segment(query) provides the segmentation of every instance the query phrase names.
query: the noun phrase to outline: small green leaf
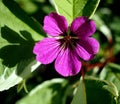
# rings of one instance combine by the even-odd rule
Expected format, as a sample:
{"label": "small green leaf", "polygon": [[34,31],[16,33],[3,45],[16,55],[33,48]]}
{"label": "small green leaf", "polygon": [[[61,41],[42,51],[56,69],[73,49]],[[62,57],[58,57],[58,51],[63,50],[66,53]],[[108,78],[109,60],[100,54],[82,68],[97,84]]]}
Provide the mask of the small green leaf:
{"label": "small green leaf", "polygon": [[86,16],[90,18],[94,13],[100,1],[101,0],[54,0],[54,4],[57,12],[62,15],[66,17],[68,21],[68,22],[70,25],[73,20],[74,19],[79,16]]}
{"label": "small green leaf", "polygon": [[[119,90],[120,92],[120,65],[112,63],[110,63],[106,66],[105,66],[100,75],[100,78],[106,80],[113,82],[117,87]],[[119,82],[119,83],[118,84],[118,82]]]}
{"label": "small green leaf", "polygon": [[[114,63],[110,63],[104,67],[100,75],[100,78],[106,80],[110,81],[110,82],[114,83],[114,84],[117,88],[118,92],[116,93],[114,92],[115,95],[119,95],[118,94],[120,95],[120,65]],[[117,101],[118,99],[118,104],[120,103],[120,97],[118,97],[118,98]],[[113,91],[112,90],[112,92],[113,92]]]}
{"label": "small green leaf", "polygon": [[28,93],[28,92],[26,84],[26,80],[24,78],[21,83],[18,84],[17,88],[17,92],[20,92],[24,87],[25,92]]}
{"label": "small green leaf", "polygon": [[83,79],[81,78],[79,85],[77,89],[77,92],[76,92],[71,104],[87,104],[86,94],[85,85]]}
{"label": "small green leaf", "polygon": [[68,82],[64,79],[54,79],[46,81],[39,85],[30,92],[27,96],[16,102],[16,104],[67,104],[65,103],[66,97],[66,93],[65,95],[67,88],[67,86]]}

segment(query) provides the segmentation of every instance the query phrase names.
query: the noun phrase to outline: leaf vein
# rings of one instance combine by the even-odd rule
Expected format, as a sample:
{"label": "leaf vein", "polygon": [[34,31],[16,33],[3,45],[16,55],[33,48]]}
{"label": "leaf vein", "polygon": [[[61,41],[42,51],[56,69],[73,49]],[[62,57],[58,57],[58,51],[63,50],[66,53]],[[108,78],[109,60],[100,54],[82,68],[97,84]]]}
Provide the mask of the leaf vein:
{"label": "leaf vein", "polygon": [[63,13],[64,12],[70,17],[72,16],[64,9],[60,6],[58,6],[62,11],[63,9]]}

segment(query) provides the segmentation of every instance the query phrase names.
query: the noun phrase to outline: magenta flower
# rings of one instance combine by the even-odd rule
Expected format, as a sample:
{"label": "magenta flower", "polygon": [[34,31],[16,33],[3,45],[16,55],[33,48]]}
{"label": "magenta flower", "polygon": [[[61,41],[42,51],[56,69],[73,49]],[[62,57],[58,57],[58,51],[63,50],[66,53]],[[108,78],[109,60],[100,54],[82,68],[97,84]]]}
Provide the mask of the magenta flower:
{"label": "magenta flower", "polygon": [[45,17],[44,22],[43,30],[51,37],[45,38],[39,42],[34,46],[33,53],[37,55],[36,57],[37,61],[41,62],[43,64],[48,64],[53,62],[54,60],[55,62],[55,68],[57,72],[63,76],[70,76],[78,74],[81,68],[82,64],[80,60],[91,60],[94,56],[99,50],[99,44],[97,40],[91,37],[91,36],[96,30],[96,26],[93,20],[89,20],[86,16],[78,17],[72,22],[70,27],[68,27],[68,25],[67,21],[64,16],[59,15],[56,13],[50,13],[49,15]]}

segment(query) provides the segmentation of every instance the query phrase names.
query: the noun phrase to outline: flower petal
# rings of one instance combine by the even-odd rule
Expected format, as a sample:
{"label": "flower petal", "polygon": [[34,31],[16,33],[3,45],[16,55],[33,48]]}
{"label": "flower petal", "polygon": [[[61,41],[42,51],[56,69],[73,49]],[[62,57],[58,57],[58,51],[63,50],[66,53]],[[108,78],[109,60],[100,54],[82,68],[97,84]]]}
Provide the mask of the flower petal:
{"label": "flower petal", "polygon": [[72,23],[70,28],[71,32],[79,37],[84,37],[91,36],[96,30],[96,26],[94,21],[93,20],[89,20],[87,17],[83,16],[84,17],[79,17],[75,19]]}
{"label": "flower petal", "polygon": [[77,72],[78,74],[81,68],[81,63],[76,54],[77,53],[75,53],[71,50],[68,48],[64,50],[63,48],[56,59],[55,64],[55,68],[57,72],[63,76],[67,77],[68,76],[72,76],[77,74]]}
{"label": "flower petal", "polygon": [[66,33],[68,29],[68,25],[67,21],[64,16],[59,15],[56,13],[51,13],[47,16],[45,16],[43,29],[44,29],[45,32],[51,36],[57,36],[62,35],[65,31]]}
{"label": "flower petal", "polygon": [[[92,37],[83,38],[79,40],[78,44],[80,45],[77,48],[81,48],[81,51],[84,51],[85,53],[84,53],[84,56],[82,57],[83,59],[87,59],[88,56],[88,59],[89,59],[89,57],[91,57],[91,55],[94,55],[97,54],[99,50],[99,42],[95,38],[92,38]],[[85,54],[86,54],[86,58],[85,58]],[[80,50],[80,49],[77,49]],[[82,46],[80,47],[80,46]],[[90,55],[90,54],[92,54]],[[82,48],[81,47],[82,47]],[[86,52],[85,51],[86,51]],[[89,55],[90,55],[90,56]],[[84,58],[83,57],[84,57]]]}
{"label": "flower petal", "polygon": [[94,56],[94,54],[89,54],[91,53],[87,52],[87,50],[79,44],[76,44],[75,51],[76,49],[76,52],[80,58],[87,61],[93,58]]}
{"label": "flower petal", "polygon": [[37,55],[36,60],[37,58],[37,61],[41,62],[43,64],[48,64],[54,61],[57,56],[59,52],[60,47],[60,43],[56,40],[58,39],[52,38],[44,38],[43,40],[35,44],[37,45],[34,46],[33,53]]}

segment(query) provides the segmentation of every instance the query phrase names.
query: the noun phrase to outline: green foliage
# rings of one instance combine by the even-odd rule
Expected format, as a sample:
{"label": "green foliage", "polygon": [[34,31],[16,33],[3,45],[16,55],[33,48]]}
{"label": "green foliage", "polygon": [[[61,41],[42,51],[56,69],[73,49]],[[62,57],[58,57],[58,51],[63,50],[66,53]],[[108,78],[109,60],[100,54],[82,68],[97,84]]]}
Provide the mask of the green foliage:
{"label": "green foliage", "polygon": [[86,90],[84,82],[85,81],[81,78],[78,88],[76,89],[77,91],[76,90],[75,95],[73,99],[71,104],[79,104],[79,103],[83,104],[87,104],[86,94]]}
{"label": "green foliage", "polygon": [[[92,79],[88,78],[90,79],[85,80],[86,91],[87,99],[88,104],[116,104],[117,100],[116,100],[118,96],[118,94],[116,94],[116,91],[117,92],[115,87],[112,83],[111,85],[111,82],[104,81],[97,79]],[[115,93],[110,92],[112,91],[115,92]]]}
{"label": "green foliage", "polygon": [[[115,63],[111,63],[107,65],[103,70],[100,75],[100,78],[106,80],[110,81],[110,82],[114,83],[117,88],[118,94],[120,94],[120,65],[114,64]],[[118,104],[120,103],[120,97],[118,97]]]}
{"label": "green foliage", "polygon": [[57,104],[55,103],[60,104],[67,104],[65,103],[66,99],[66,94],[68,82],[64,79],[54,79],[46,81],[45,82],[37,86],[28,94],[29,95],[25,97],[16,103],[17,104]]}
{"label": "green foliage", "polygon": [[25,60],[21,62],[17,65],[11,68],[4,66],[3,65],[3,69],[1,73],[0,74],[1,74],[0,79],[0,91],[6,90],[9,89],[9,88],[14,86],[19,83],[24,79],[28,77],[40,64],[35,61],[33,57],[32,59],[26,60]]}
{"label": "green foliage", "polygon": [[74,19],[79,16],[86,16],[90,18],[94,13],[98,5],[100,0],[54,0],[55,6],[56,9],[59,14],[63,15],[67,18],[69,25],[73,20]]}
{"label": "green foliage", "polygon": [[80,80],[80,82],[75,95],[71,104],[116,104],[118,96],[118,93],[116,88],[114,84],[110,82],[105,81],[98,79],[90,77],[86,77],[84,80]]}
{"label": "green foliage", "polygon": [[10,28],[12,30],[18,33],[20,33],[20,31],[25,31],[31,34],[31,37],[35,40],[40,40],[43,36],[41,35],[45,35],[42,29],[41,25],[36,22],[25,13],[19,6],[19,5],[12,1],[8,0],[2,0],[0,3],[0,27],[2,27],[6,26]]}
{"label": "green foliage", "polygon": [[[31,66],[29,66],[31,63],[32,62],[28,60],[30,60],[34,61],[32,51],[35,41],[39,40],[44,37],[43,36],[39,34],[43,34],[44,36],[44,33],[40,27],[42,27],[32,19],[25,14],[15,2],[7,0],[3,0],[1,1],[0,2],[0,67],[1,65],[0,70],[0,91],[7,89],[19,83],[23,78],[27,76],[32,72],[31,69]],[[20,75],[16,72],[20,72],[21,71]],[[29,70],[28,70],[27,66],[28,67],[30,68]],[[33,64],[32,64],[33,66],[36,62]],[[25,74],[24,75],[24,76],[21,75]],[[24,65],[23,63],[24,61]],[[22,68],[21,66],[22,64]],[[26,71],[27,69],[28,71]]]}
{"label": "green foliage", "polygon": [[110,41],[112,39],[112,35],[111,31],[101,18],[96,14],[93,16],[93,18],[96,23],[98,30],[102,32],[104,34],[108,41]]}

